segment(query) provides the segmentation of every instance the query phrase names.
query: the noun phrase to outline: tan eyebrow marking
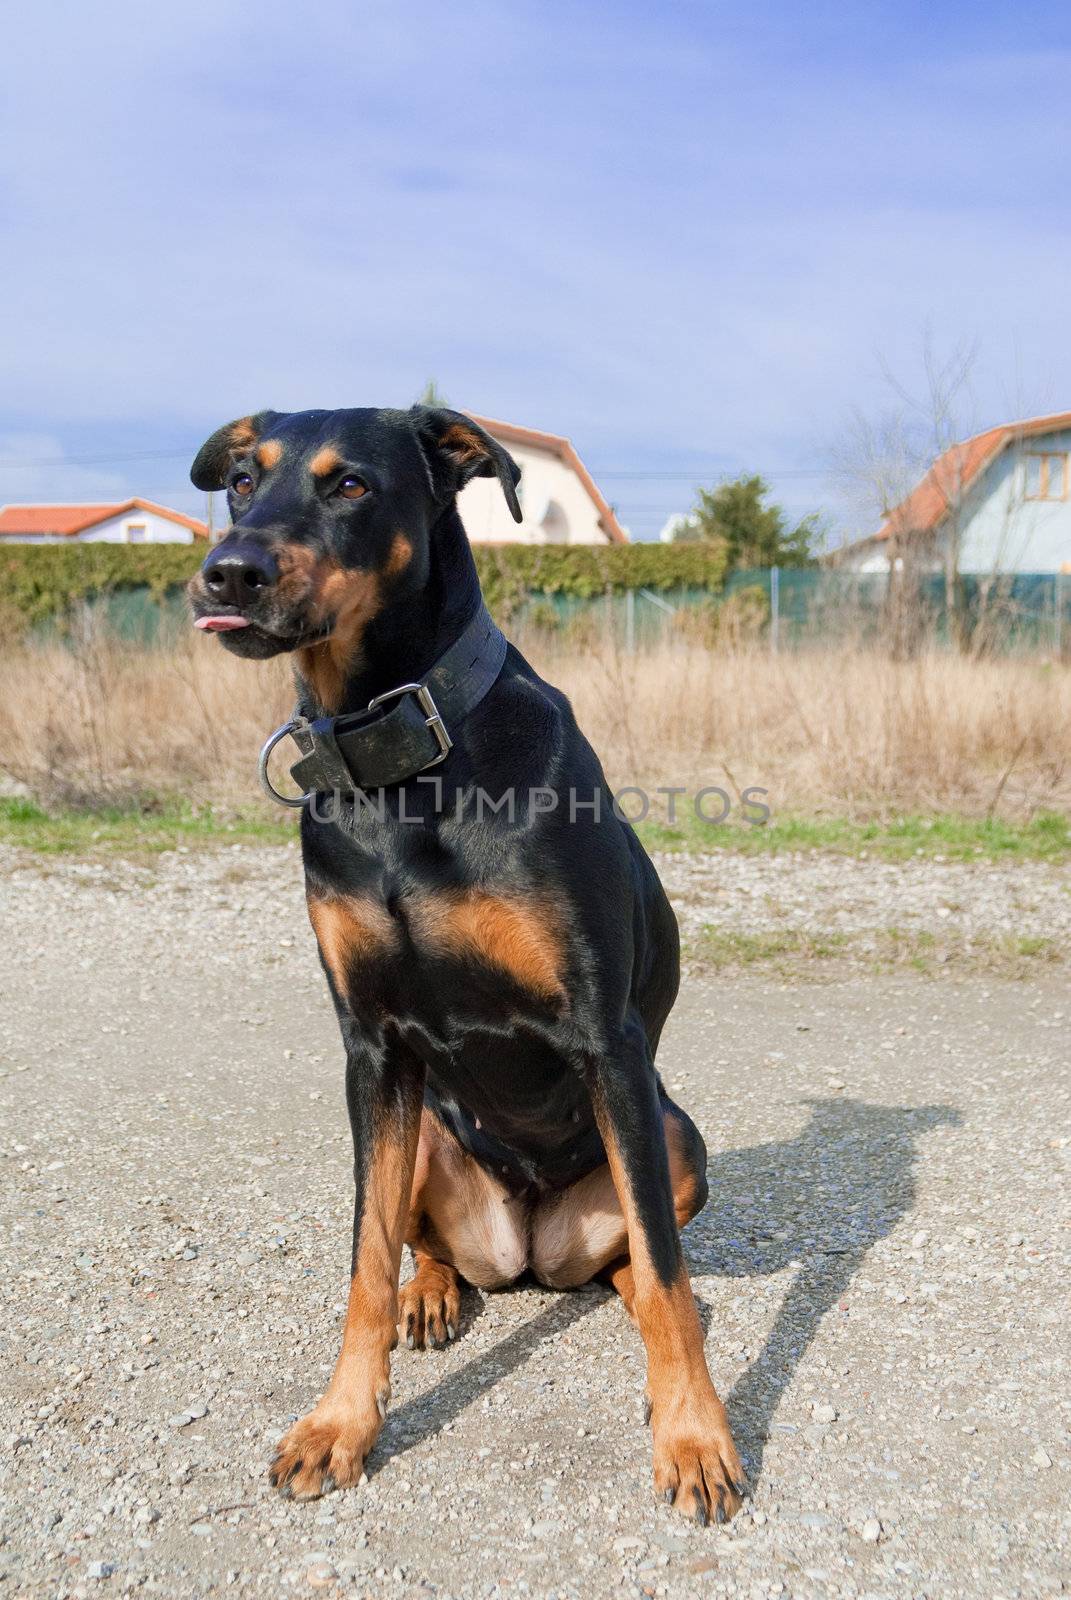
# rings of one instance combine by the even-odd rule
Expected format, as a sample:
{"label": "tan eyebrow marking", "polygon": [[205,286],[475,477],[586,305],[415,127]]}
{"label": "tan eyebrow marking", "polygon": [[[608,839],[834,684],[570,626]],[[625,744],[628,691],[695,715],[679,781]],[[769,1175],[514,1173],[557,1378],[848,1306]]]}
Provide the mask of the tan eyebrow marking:
{"label": "tan eyebrow marking", "polygon": [[312,474],[319,477],[327,476],[342,465],[342,458],[333,446],[324,446],[315,453],[310,460],[309,467]]}
{"label": "tan eyebrow marking", "polygon": [[278,465],[283,453],[283,447],[280,441],[274,439],[265,441],[258,446],[255,452],[256,459],[263,468],[270,469]]}

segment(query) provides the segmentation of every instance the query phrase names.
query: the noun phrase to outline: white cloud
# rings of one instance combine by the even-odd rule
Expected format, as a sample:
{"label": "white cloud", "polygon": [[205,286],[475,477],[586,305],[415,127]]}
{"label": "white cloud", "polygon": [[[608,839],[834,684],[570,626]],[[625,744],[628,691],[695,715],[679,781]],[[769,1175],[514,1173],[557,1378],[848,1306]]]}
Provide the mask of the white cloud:
{"label": "white cloud", "polygon": [[[0,131],[0,242],[6,266],[0,317],[9,428],[44,428],[63,439],[91,424],[117,454],[158,440],[194,448],[205,428],[251,407],[407,402],[432,373],[456,403],[570,433],[597,466],[620,467],[718,461],[758,469],[809,463],[833,439],[849,406],[880,403],[877,351],[909,366],[924,323],[948,341],[977,335],[984,347],[979,399],[983,422],[1002,414],[1013,347],[1028,390],[1052,395],[1071,366],[1071,328],[1061,314],[1068,211],[1037,158],[1067,141],[1066,53],[1016,50],[997,19],[976,18],[969,30],[931,18],[925,39],[888,7],[719,7],[487,3],[458,8],[333,0],[300,10],[269,0],[253,24],[236,0],[153,9],[116,0],[88,11],[24,8],[9,20],[6,128]],[[182,492],[184,464],[164,460],[87,476]],[[68,499],[75,469],[27,480]],[[628,517],[651,497],[608,483]],[[688,495],[671,485],[657,502],[667,511]]]}

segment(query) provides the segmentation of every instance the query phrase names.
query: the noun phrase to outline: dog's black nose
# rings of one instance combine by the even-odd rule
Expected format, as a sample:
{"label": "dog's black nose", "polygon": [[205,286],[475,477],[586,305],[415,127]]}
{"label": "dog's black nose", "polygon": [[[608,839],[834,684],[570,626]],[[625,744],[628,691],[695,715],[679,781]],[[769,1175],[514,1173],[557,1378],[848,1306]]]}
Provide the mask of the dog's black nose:
{"label": "dog's black nose", "polygon": [[248,541],[240,541],[232,544],[224,542],[210,553],[202,567],[204,582],[210,594],[222,604],[234,605],[241,608],[262,597],[278,580],[278,566],[273,556],[261,546]]}

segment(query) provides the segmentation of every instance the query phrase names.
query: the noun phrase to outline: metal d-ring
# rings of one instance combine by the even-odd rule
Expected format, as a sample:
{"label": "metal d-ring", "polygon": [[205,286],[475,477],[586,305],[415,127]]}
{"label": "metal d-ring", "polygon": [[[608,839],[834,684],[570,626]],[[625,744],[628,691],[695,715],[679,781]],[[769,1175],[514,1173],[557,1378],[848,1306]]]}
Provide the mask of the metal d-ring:
{"label": "metal d-ring", "polygon": [[258,765],[258,772],[261,785],[268,797],[282,805],[299,809],[304,805],[308,795],[304,794],[297,798],[285,796],[274,788],[268,775],[268,760],[276,744],[293,731],[299,724],[297,720],[292,719],[274,731],[269,737],[261,749]]}

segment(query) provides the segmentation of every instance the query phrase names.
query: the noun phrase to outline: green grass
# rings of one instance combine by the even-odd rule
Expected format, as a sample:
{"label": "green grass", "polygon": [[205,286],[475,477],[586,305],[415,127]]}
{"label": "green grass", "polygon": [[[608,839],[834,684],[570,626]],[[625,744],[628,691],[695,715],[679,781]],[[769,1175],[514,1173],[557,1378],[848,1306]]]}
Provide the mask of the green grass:
{"label": "green grass", "polygon": [[724,850],[752,854],[766,854],[790,851],[813,851],[896,860],[941,856],[948,860],[997,859],[1071,859],[1071,818],[1057,813],[1041,813],[1024,824],[952,814],[898,816],[879,821],[856,822],[841,818],[775,817],[763,826],[731,821],[716,826],[700,821],[682,798],[675,825],[651,819],[636,826],[647,849],[704,853]]}
{"label": "green grass", "polygon": [[857,935],[796,929],[741,933],[708,925],[686,951],[691,963],[717,972],[762,967],[786,978],[812,976],[823,967],[830,977],[849,967],[879,974],[906,968],[930,977],[945,971],[985,973],[1005,977],[1026,977],[1037,971],[1039,963],[1059,963],[1067,958],[1061,940],[1038,936],[996,935],[971,938],[939,936],[928,930],[907,930],[893,926]]}
{"label": "green grass", "polygon": [[47,812],[28,798],[0,798],[0,842],[21,846],[43,854],[92,854],[100,852],[137,856],[150,855],[184,846],[191,848],[239,843],[284,843],[295,836],[292,821],[248,815],[232,819],[174,804],[139,811],[107,808],[96,811]]}
{"label": "green grass", "polygon": [[[874,822],[855,822],[839,818],[779,817],[760,827],[732,821],[717,826],[700,821],[682,799],[675,825],[651,819],[636,826],[647,849],[698,854],[728,851],[756,854],[810,851],[897,860],[938,856],[957,861],[1005,859],[1071,860],[1071,819],[1056,813],[1041,813],[1026,824],[945,814],[933,816],[902,816]],[[47,811],[29,798],[0,798],[0,841],[48,854],[113,852],[145,855],[180,847],[211,847],[237,842],[279,843],[294,838],[294,813],[255,810],[228,816],[167,800],[137,808]]]}
{"label": "green grass", "polygon": [[716,970],[773,963],[782,968],[787,963],[822,961],[844,957],[849,943],[848,936],[840,933],[812,933],[805,930],[780,930],[758,933],[732,931],[709,926],[704,929],[695,951],[689,952]]}

